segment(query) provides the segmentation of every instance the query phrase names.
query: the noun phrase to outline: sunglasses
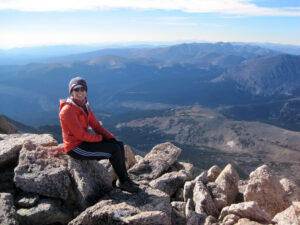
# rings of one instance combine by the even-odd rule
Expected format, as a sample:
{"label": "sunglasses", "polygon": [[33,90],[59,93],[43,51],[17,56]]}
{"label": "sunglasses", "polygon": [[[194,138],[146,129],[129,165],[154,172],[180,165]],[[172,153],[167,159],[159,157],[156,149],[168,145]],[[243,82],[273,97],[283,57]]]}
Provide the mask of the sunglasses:
{"label": "sunglasses", "polygon": [[82,92],[86,91],[86,88],[82,87],[77,88],[73,89],[73,91],[77,92],[81,91]]}

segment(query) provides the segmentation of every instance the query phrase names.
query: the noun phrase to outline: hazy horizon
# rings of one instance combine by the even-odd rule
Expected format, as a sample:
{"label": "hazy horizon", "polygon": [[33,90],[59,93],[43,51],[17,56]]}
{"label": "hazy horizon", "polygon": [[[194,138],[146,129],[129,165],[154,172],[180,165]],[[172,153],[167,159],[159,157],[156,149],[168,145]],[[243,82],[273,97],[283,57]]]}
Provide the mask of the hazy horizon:
{"label": "hazy horizon", "polygon": [[45,2],[39,2],[31,0],[13,0],[9,1],[0,1],[0,49],[5,49],[40,46],[73,45],[108,45],[138,43],[198,42],[250,42],[300,45],[300,2],[295,0],[282,1],[260,0],[230,0],[225,2],[214,0],[197,2],[189,0],[169,1],[160,1],[138,0],[108,1],[102,0],[96,1],[82,0],[74,2],[69,0]]}

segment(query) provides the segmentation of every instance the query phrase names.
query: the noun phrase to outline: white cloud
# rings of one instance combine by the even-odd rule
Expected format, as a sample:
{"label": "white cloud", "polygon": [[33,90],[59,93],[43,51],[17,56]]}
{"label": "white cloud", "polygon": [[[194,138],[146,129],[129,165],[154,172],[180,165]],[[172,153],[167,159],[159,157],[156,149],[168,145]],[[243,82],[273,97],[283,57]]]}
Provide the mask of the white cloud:
{"label": "white cloud", "polygon": [[0,0],[0,10],[9,10],[32,11],[61,11],[84,10],[99,10],[117,8],[130,8],[140,10],[162,9],[163,10],[179,10],[187,12],[202,13],[219,13],[229,15],[246,15],[259,16],[263,15],[268,16],[300,16],[300,11],[299,7],[268,8],[262,7],[258,7],[257,5],[253,4],[251,0],[75,0],[53,0],[49,1],[33,0]]}
{"label": "white cloud", "polygon": [[190,18],[188,17],[172,17],[166,16],[168,17],[159,17],[155,18],[155,21],[157,21],[153,23],[157,24],[161,24],[159,25],[165,24],[163,25],[178,26],[198,26],[198,24],[193,22],[189,22]]}
{"label": "white cloud", "polygon": [[161,21],[170,22],[174,22],[185,21],[191,19],[188,17],[181,17],[175,16],[171,17],[169,16],[165,16],[163,17],[157,17],[156,20]]}

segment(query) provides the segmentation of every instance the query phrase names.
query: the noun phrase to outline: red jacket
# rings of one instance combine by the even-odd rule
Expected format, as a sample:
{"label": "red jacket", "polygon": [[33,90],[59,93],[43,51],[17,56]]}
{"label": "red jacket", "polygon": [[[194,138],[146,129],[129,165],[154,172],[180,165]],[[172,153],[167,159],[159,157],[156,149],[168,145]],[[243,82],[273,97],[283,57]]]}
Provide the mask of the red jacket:
{"label": "red jacket", "polygon": [[[67,100],[60,100],[59,116],[62,129],[63,140],[64,146],[64,151],[68,152],[78,146],[82,141],[91,142],[97,142],[102,141],[103,137],[110,138],[114,138],[114,135],[101,126],[99,122],[87,104],[88,114],[80,107],[78,106],[70,98]],[[88,125],[92,128],[96,134],[94,134],[88,131]]]}

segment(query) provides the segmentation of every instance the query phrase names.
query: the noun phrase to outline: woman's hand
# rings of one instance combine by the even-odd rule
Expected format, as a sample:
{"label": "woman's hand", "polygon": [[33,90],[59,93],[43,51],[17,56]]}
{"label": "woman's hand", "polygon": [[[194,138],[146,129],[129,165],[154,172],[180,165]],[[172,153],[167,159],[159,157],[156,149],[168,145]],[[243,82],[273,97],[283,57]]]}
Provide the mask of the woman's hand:
{"label": "woman's hand", "polygon": [[106,142],[115,143],[118,141],[114,138],[104,138],[103,136],[103,141]]}

